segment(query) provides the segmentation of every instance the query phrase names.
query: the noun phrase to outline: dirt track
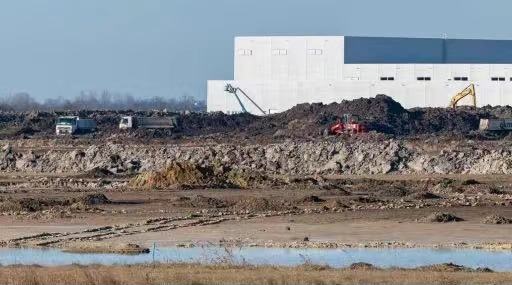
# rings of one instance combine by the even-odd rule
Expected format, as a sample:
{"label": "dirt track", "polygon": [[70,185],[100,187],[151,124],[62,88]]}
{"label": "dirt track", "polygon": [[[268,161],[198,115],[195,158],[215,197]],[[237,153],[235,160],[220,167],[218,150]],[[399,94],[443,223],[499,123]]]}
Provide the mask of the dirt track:
{"label": "dirt track", "polygon": [[[44,205],[48,201],[81,200],[84,195],[100,192],[105,193],[109,202],[79,207],[62,203],[51,206],[42,206],[36,210],[4,211],[0,221],[3,231],[4,246],[36,246],[69,247],[86,242],[103,242],[107,243],[134,242],[148,246],[155,242],[162,246],[181,245],[221,241],[238,244],[257,244],[267,246],[307,246],[311,247],[354,246],[472,246],[480,244],[510,243],[509,235],[512,225],[483,224],[483,218],[494,214],[505,217],[512,217],[512,194],[506,190],[498,193],[488,189],[509,189],[511,182],[508,176],[500,181],[488,176],[458,176],[458,180],[449,180],[445,178],[402,177],[398,180],[376,176],[377,180],[355,178],[345,178],[343,189],[324,189],[313,186],[288,187],[272,189],[218,190],[213,189],[175,190],[106,189],[102,188],[76,189],[43,188],[31,191],[19,189],[12,183],[1,195],[14,202],[19,199],[34,198]],[[429,223],[420,221],[434,212],[450,212],[465,220],[457,223]],[[427,200],[422,194],[427,188],[440,197]],[[481,184],[466,183],[476,178]],[[310,242],[301,242],[307,236]]]}

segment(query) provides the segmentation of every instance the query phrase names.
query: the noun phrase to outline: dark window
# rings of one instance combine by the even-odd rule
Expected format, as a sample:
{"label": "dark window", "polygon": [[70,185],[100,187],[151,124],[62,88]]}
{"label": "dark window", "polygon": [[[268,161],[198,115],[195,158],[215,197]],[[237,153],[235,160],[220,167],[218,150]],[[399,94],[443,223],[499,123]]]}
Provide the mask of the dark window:
{"label": "dark window", "polygon": [[389,79],[386,77],[381,77],[380,80],[382,81],[386,81]]}
{"label": "dark window", "polygon": [[457,81],[461,81],[461,77],[454,77],[454,80]]}
{"label": "dark window", "polygon": [[425,77],[417,77],[417,80],[420,81],[424,81],[425,79]]}
{"label": "dark window", "polygon": [[388,81],[394,81],[394,77],[388,77]]}
{"label": "dark window", "polygon": [[501,77],[500,76],[499,81],[505,81],[505,77]]}
{"label": "dark window", "polygon": [[468,77],[462,77],[461,80],[464,81],[468,81]]}
{"label": "dark window", "polygon": [[506,81],[506,78],[504,77],[491,77],[491,81]]}
{"label": "dark window", "polygon": [[491,80],[494,81],[498,81],[498,77],[492,77]]}
{"label": "dark window", "polygon": [[423,80],[427,81],[431,81],[431,77],[425,77],[425,79]]}
{"label": "dark window", "polygon": [[457,81],[468,81],[469,78],[467,77],[454,77],[454,80]]}

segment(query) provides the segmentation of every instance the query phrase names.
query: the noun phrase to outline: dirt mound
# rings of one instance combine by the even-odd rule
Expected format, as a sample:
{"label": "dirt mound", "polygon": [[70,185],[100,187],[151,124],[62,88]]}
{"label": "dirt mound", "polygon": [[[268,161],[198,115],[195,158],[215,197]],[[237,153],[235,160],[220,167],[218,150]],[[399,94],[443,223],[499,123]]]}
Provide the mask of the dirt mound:
{"label": "dirt mound", "polygon": [[454,215],[455,214],[447,213],[436,212],[423,219],[424,222],[437,223],[441,223],[456,222],[463,221],[463,219]]}
{"label": "dirt mound", "polygon": [[69,199],[38,198],[37,199],[31,198],[14,199],[8,198],[8,199],[0,201],[0,213],[7,215],[11,215],[17,218],[21,218],[43,220],[41,219],[47,220],[63,218],[73,218],[75,213],[87,212],[93,210],[97,210],[90,207],[80,199],[73,198]]}
{"label": "dirt mound", "polygon": [[39,199],[29,198],[13,199],[9,198],[0,202],[0,212],[34,212],[41,211],[46,208],[54,206],[61,206],[68,205],[71,203],[68,201],[62,201],[50,199]]}
{"label": "dirt mound", "polygon": [[463,181],[462,180],[461,185],[465,186],[470,185],[479,185],[480,183],[480,182],[474,179],[468,179]]}
{"label": "dirt mound", "polygon": [[9,200],[11,199],[4,201],[0,202],[0,212],[22,212],[20,211],[27,212],[34,212],[42,210],[42,206],[37,200],[33,199],[24,199],[24,201],[16,200]]}
{"label": "dirt mound", "polygon": [[113,173],[109,170],[105,168],[100,167],[96,167],[86,172],[85,175],[86,177],[103,178],[110,177],[114,176],[114,173]]}
{"label": "dirt mound", "polygon": [[[390,97],[382,95],[371,98],[363,98],[324,105],[320,103],[310,104],[300,104],[282,113],[262,117],[249,114],[198,113],[182,114],[159,111],[114,111],[104,110],[100,111],[60,112],[20,112],[0,111],[0,127],[4,130],[0,137],[37,136],[47,137],[53,136],[56,119],[60,116],[76,115],[96,120],[99,131],[87,137],[95,138],[116,136],[120,139],[133,138],[179,139],[185,137],[196,137],[213,138],[221,140],[259,139],[272,140],[279,138],[308,138],[321,136],[324,130],[345,114],[351,114],[359,116],[361,122],[365,124],[369,130],[385,134],[402,136],[441,133],[462,134],[467,135],[478,129],[480,118],[504,117],[511,116],[511,107],[487,107],[474,110],[467,108],[452,109],[446,108],[423,108],[405,109]],[[175,130],[134,130],[122,131],[118,129],[119,119],[124,116],[158,117],[177,116],[181,127]]]}
{"label": "dirt mound", "polygon": [[211,177],[214,177],[214,173],[212,169],[195,165],[189,163],[173,162],[162,171],[150,172],[138,175],[130,181],[130,185],[137,187],[158,188],[165,188],[178,185],[205,185]]}
{"label": "dirt mound", "polygon": [[354,263],[349,266],[348,269],[353,270],[376,270],[380,269],[372,264],[363,262],[357,262],[359,263]]}
{"label": "dirt mound", "polygon": [[497,215],[493,215],[486,217],[483,221],[483,223],[488,224],[512,224],[512,219],[504,217]]}
{"label": "dirt mound", "polygon": [[508,192],[506,191],[505,191],[493,186],[491,186],[486,189],[487,190],[487,194],[491,194],[496,195],[506,194]]}
{"label": "dirt mound", "polygon": [[373,130],[385,133],[393,133],[397,125],[401,125],[403,121],[408,119],[408,112],[398,103],[389,97],[383,95],[379,95],[374,98],[365,99],[363,98],[350,101],[345,100],[340,103],[334,103],[326,105],[320,103],[308,104],[300,104],[282,113],[267,117],[261,122],[268,126],[274,125],[279,129],[282,136],[318,136],[326,128],[339,119],[345,114],[349,113],[360,117],[361,122],[366,124],[369,130]]}
{"label": "dirt mound", "polygon": [[445,272],[493,272],[491,269],[487,268],[480,268],[474,269],[452,263],[442,263],[444,264],[439,264],[424,266],[416,268],[416,270],[424,271]]}
{"label": "dirt mound", "polygon": [[386,197],[393,197],[395,198],[400,197],[404,197],[410,194],[410,191],[402,187],[390,186],[392,187],[385,187],[377,192],[378,197],[379,196]]}
{"label": "dirt mound", "polygon": [[246,127],[252,124],[256,124],[256,128],[258,128],[258,122],[262,119],[260,117],[245,113],[240,114],[228,115],[218,112],[206,114],[204,113],[193,113],[181,116],[182,127],[181,132],[184,135],[191,136],[206,135],[220,133],[243,132]]}
{"label": "dirt mound", "polygon": [[334,208],[338,209],[343,208],[349,208],[349,206],[345,204],[342,200],[338,199],[337,199],[330,201],[327,205],[327,207],[332,209]]}
{"label": "dirt mound", "polygon": [[113,203],[103,194],[99,193],[95,194],[88,194],[84,196],[82,196],[79,200],[79,202],[83,203],[85,205],[90,205],[88,206],[96,205],[100,205]]}
{"label": "dirt mound", "polygon": [[409,198],[419,200],[437,199],[441,199],[442,197],[437,195],[430,192],[421,192],[417,193],[414,193],[408,196]]}
{"label": "dirt mound", "polygon": [[309,195],[311,196],[307,196],[301,199],[298,200],[300,201],[298,202],[307,204],[312,203],[320,203],[325,202],[325,200],[320,198],[320,197],[313,195]]}
{"label": "dirt mound", "polygon": [[256,212],[279,211],[289,210],[294,208],[290,204],[283,201],[274,200],[270,199],[253,197],[247,199],[241,200],[236,202],[231,208],[235,211]]}
{"label": "dirt mound", "polygon": [[255,187],[276,182],[264,175],[256,171],[233,169],[227,167],[201,166],[186,162],[173,162],[162,171],[156,171],[139,174],[130,181],[130,185],[135,187],[154,188],[167,188],[171,187],[194,188],[198,187],[219,188],[233,188],[244,189],[250,187]]}
{"label": "dirt mound", "polygon": [[196,195],[198,196],[188,197],[180,197],[176,199],[173,203],[173,205],[182,207],[199,208],[224,208],[228,206],[229,205],[227,201],[215,198],[202,196],[203,195]]}
{"label": "dirt mound", "polygon": [[451,133],[456,134],[466,134],[478,129],[479,125],[480,117],[475,111],[468,109],[431,108],[424,108],[420,109],[414,109],[410,111],[411,123],[406,125],[406,127],[400,130],[402,135],[415,134]]}
{"label": "dirt mound", "polygon": [[435,184],[430,190],[430,192],[437,194],[445,194],[462,193],[465,191],[463,186],[462,188],[459,183],[455,180],[451,179],[442,179],[439,183]]}
{"label": "dirt mound", "polygon": [[357,197],[353,199],[356,203],[357,202],[365,204],[368,204],[382,202],[380,199],[370,196],[364,196],[360,197]]}
{"label": "dirt mound", "polygon": [[[273,126],[273,132],[279,131],[280,136],[293,137],[316,136],[345,114],[350,114],[358,116],[361,122],[367,126],[368,130],[386,134],[401,135],[410,135],[453,132],[461,134],[470,132],[478,129],[480,115],[475,111],[468,109],[428,108],[417,108],[409,110],[404,109],[400,104],[389,97],[384,95],[378,95],[373,98],[362,98],[349,101],[345,100],[340,103],[334,103],[326,105],[320,103],[310,104],[300,104],[282,113],[267,117],[259,121],[260,128]],[[249,129],[258,128],[254,123]]]}
{"label": "dirt mound", "polygon": [[[271,178],[265,175],[260,172],[252,170],[232,169],[219,176],[222,181],[220,182],[231,188],[235,188],[244,189],[252,187],[258,187],[270,185],[275,186],[282,184],[280,180],[275,178]],[[226,171],[227,167],[222,170]]]}

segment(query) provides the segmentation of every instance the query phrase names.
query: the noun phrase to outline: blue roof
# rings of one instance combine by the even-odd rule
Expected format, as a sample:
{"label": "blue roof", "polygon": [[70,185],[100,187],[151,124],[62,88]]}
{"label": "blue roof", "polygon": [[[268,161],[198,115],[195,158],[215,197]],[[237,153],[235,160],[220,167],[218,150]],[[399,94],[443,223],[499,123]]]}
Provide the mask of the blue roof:
{"label": "blue roof", "polygon": [[373,37],[345,37],[345,63],[350,64],[367,64],[371,63],[380,64],[422,64],[439,64],[443,63],[462,64],[512,64],[512,41],[508,40],[437,39],[433,38],[395,38]]}

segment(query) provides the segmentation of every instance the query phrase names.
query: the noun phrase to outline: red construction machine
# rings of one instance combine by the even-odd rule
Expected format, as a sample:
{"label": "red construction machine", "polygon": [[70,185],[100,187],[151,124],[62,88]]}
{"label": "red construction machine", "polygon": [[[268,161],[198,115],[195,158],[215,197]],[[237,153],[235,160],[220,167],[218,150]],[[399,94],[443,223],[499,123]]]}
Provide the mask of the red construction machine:
{"label": "red construction machine", "polygon": [[358,117],[351,114],[344,114],[341,120],[339,120],[328,129],[330,135],[353,134],[358,134],[367,132],[366,126],[360,123]]}

